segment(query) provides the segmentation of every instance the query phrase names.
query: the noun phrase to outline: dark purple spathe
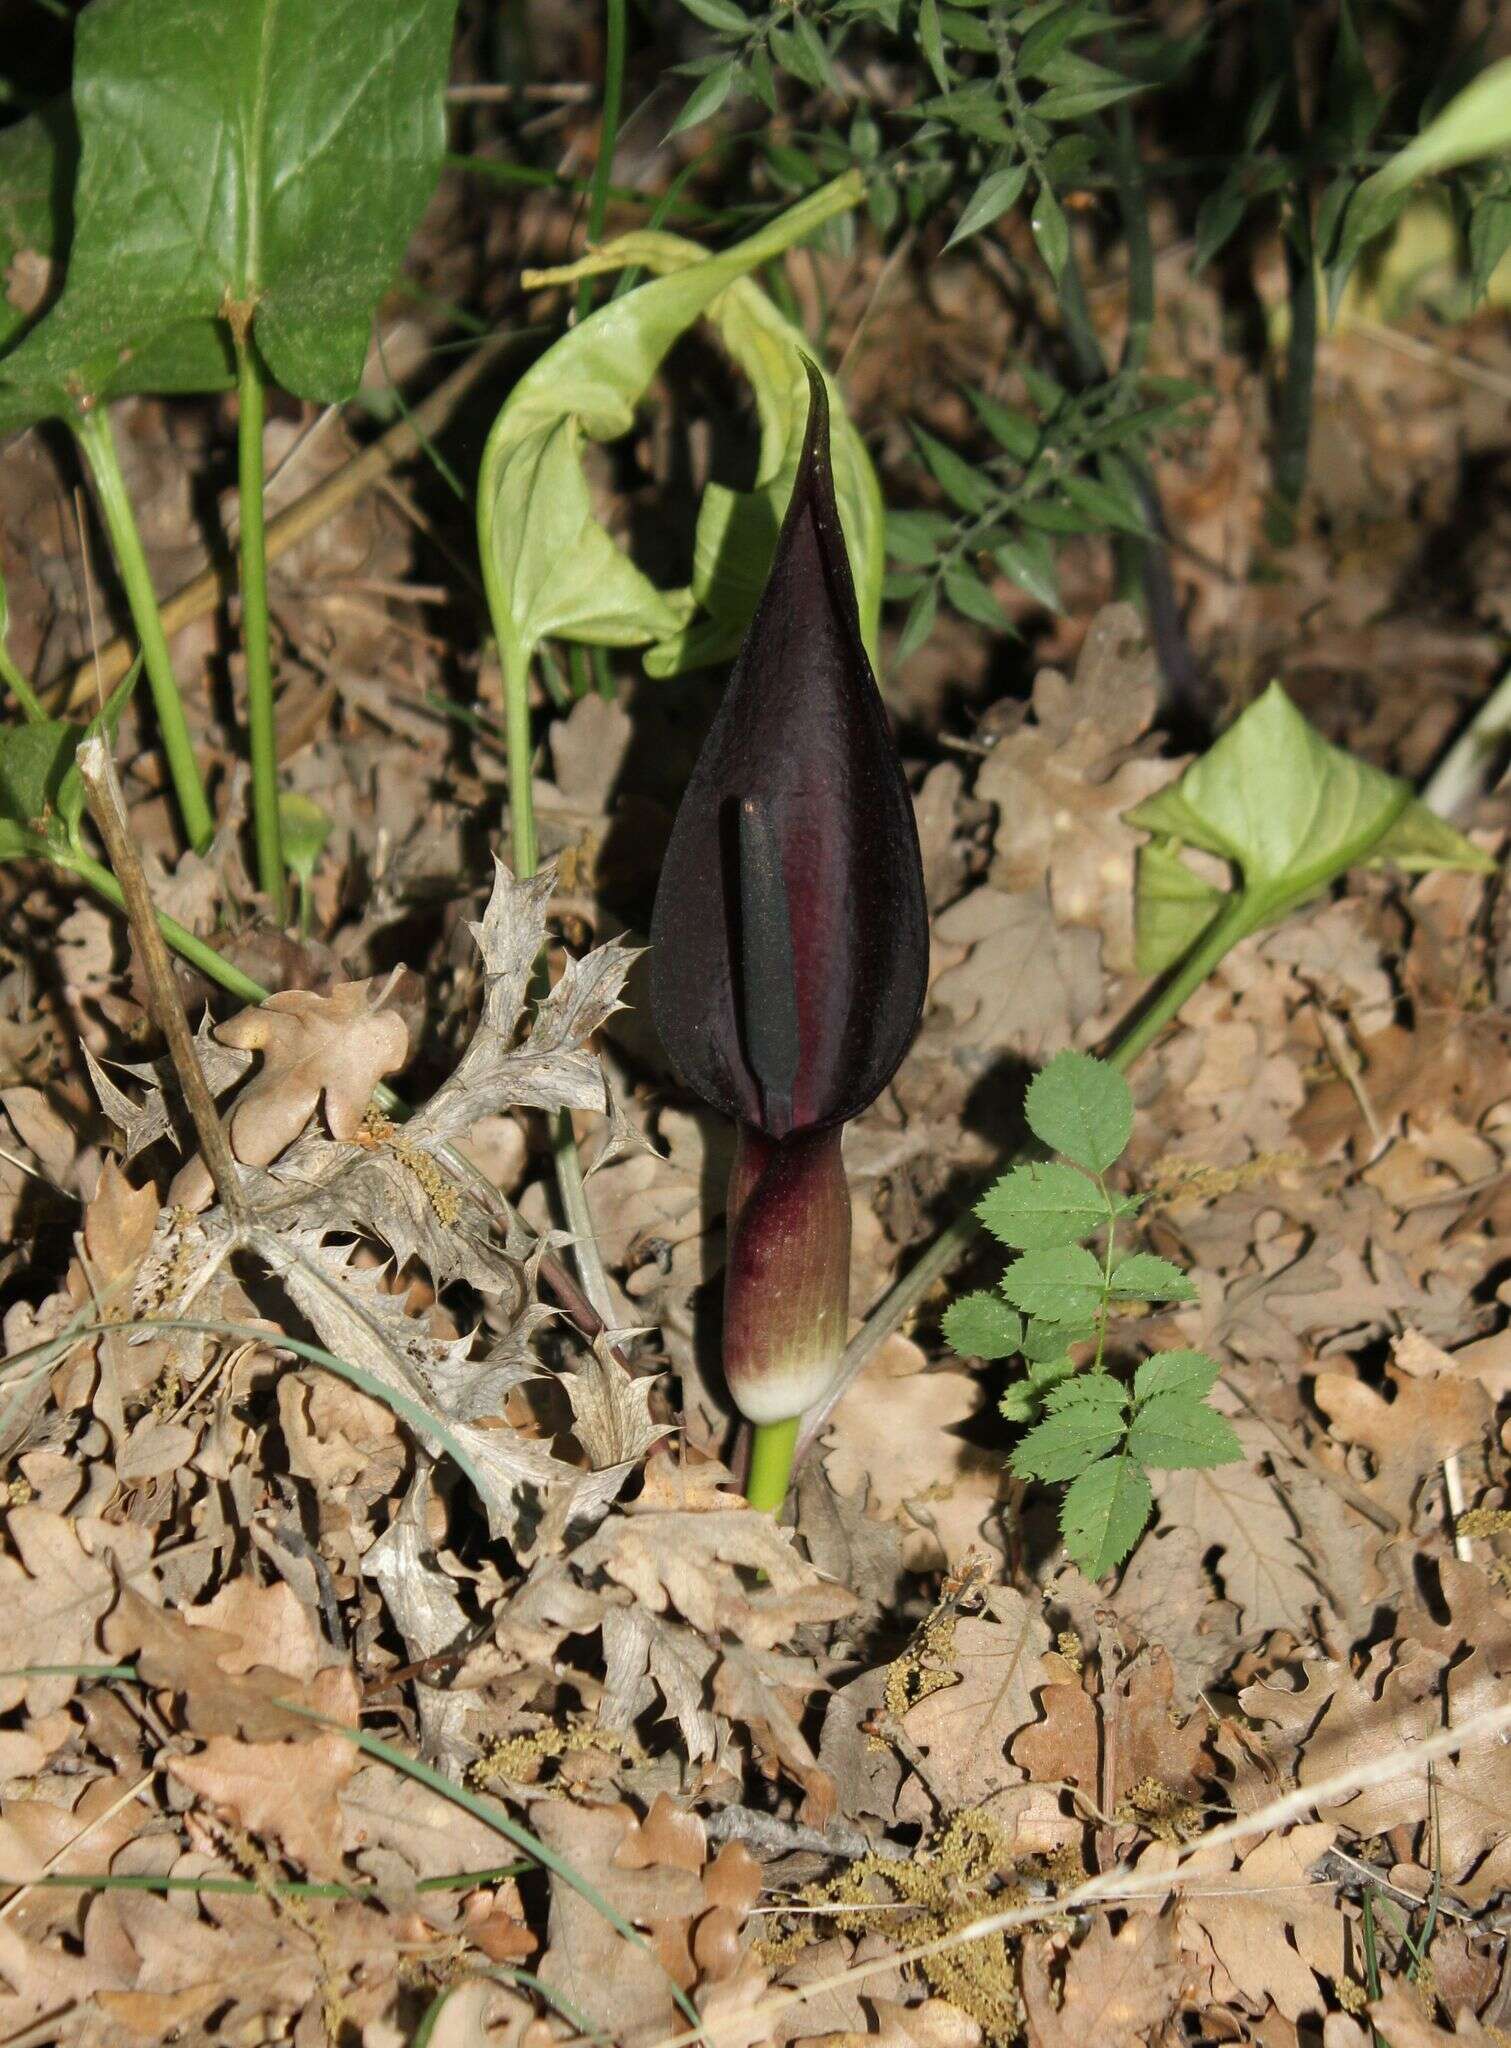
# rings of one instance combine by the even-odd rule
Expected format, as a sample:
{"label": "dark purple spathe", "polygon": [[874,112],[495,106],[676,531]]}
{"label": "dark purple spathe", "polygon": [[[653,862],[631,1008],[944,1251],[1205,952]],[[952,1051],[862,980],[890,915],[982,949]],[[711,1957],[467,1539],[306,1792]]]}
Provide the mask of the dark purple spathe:
{"label": "dark purple spathe", "polygon": [[928,936],[922,869],[912,805],[860,633],[857,603],[833,488],[825,385],[809,365],[810,410],[798,472],[766,585],[679,810],[663,866],[652,923],[652,1013],[669,1057],[689,1087],[740,1126],[729,1197],[724,1327],[725,1374],[737,1406],[757,1426],[783,1423],[824,1397],[838,1368],[846,1336],[851,1209],[841,1161],[841,1124],[867,1107],[895,1073],[916,1028],[927,984]]}
{"label": "dark purple spathe", "polygon": [[843,1122],[864,1110],[892,1077],[916,1029],[926,987],[928,942],[922,870],[912,805],[862,640],[854,587],[834,496],[824,382],[810,366],[810,415],[797,477],[768,578],[724,696],[681,803],[663,866],[652,925],[652,1012],[665,1048],[685,1083],[715,1108],[773,1138]]}

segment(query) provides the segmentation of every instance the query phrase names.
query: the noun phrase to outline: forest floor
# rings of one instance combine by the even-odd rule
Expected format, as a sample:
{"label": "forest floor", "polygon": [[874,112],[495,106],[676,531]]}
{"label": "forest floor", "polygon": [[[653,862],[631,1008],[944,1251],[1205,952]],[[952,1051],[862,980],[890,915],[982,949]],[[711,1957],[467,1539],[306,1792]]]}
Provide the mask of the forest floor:
{"label": "forest floor", "polygon": [[[149,727],[132,707],[118,749],[131,823],[157,904],[266,986],[315,994],[293,1028],[204,1045],[244,1159],[282,1167],[284,1237],[445,1387],[489,1504],[384,1401],[280,1340],[313,1335],[360,1368],[358,1324],[216,1251],[174,1154],[140,968],[118,915],[35,864],[0,867],[0,1179],[6,1664],[0,1683],[0,2042],[409,2042],[428,2011],[431,2048],[592,2036],[652,2048],[703,2020],[721,2045],[874,2039],[894,2048],[1210,2041],[1355,2048],[1511,2041],[1511,1742],[1414,1759],[1424,1740],[1506,1701],[1511,1664],[1511,919],[1498,877],[1365,873],[1235,952],[1132,1071],[1144,1240],[1192,1273],[1199,1299],[1162,1320],[1159,1341],[1210,1350],[1245,1462],[1160,1478],[1154,1519],[1120,1575],[1093,1585],[1063,1560],[1050,1495],[1009,1479],[1000,1368],[954,1358],[938,1329],[957,1277],[878,1349],[801,1474],[786,1534],[740,1501],[715,1344],[728,1135],[678,1088],[650,1031],[640,957],[611,1015],[622,946],[643,947],[659,857],[720,678],[654,682],[613,656],[614,693],[539,704],[535,799],[550,882],[533,895],[494,875],[508,840],[499,676],[486,651],[470,518],[431,465],[411,457],[273,562],[282,772],[332,822],[296,935],[269,927],[248,874],[236,630],[222,605],[173,641],[223,825],[208,856],[181,853]],[[916,801],[934,926],[928,1011],[897,1080],[848,1133],[857,1321],[1004,1160],[1029,1071],[1062,1047],[1099,1048],[1134,1007],[1132,805],[1174,778],[1191,748],[1101,540],[1066,547],[1060,616],[1001,585],[1021,640],[949,616],[884,682]],[[1195,277],[1180,223],[1155,211],[1161,302],[1151,367],[1200,382],[1211,401],[1156,462],[1185,627],[1218,727],[1276,676],[1331,741],[1418,783],[1502,674],[1511,626],[1511,338],[1494,310],[1450,327],[1422,306],[1363,302],[1321,343],[1311,481],[1295,538],[1265,540],[1272,360],[1234,310],[1233,275]],[[970,249],[884,263],[864,233],[851,256],[794,256],[787,281],[897,504],[928,502],[908,422],[963,440],[967,382],[1009,399],[1046,315]],[[469,305],[491,329],[560,326],[564,295],[522,291],[520,270],[577,247],[569,204],[448,174],[382,320],[369,401],[330,419],[287,401],[268,426],[273,511],[302,497],[448,370],[437,299]],[[542,1086],[572,1047],[508,1039],[542,915],[569,1025],[605,1063],[615,1113],[576,1117],[621,1353],[538,1311],[531,1234],[558,1227],[545,1117],[528,1107],[466,1114],[468,1075]],[[91,651],[123,625],[97,540],[83,550],[70,451],[34,432],[0,460],[0,550],[17,664],[88,707]],[[404,1267],[288,1200],[291,1174],[386,1158],[374,1203],[403,1206],[404,1138],[362,1110],[382,1074],[419,1102],[448,1085],[457,1147],[512,1209],[509,1239],[481,1247],[413,1157]],[[117,425],[157,588],[171,593],[203,569],[234,472],[233,401],[126,402]],[[741,394],[712,348],[692,345],[599,485],[620,534],[676,567],[695,493]],[[495,360],[433,436],[463,480],[525,351]],[[407,1063],[337,987],[400,969]],[[1511,837],[1511,802],[1490,790],[1458,822],[1498,861]],[[1092,274],[1093,317],[1115,351],[1126,299],[1114,250]],[[1244,255],[1250,309],[1279,295],[1280,254],[1260,243]],[[568,170],[590,157],[592,107],[554,111]],[[516,1856],[495,1816],[525,1824],[563,1867]],[[238,1007],[181,967],[191,1020]],[[437,1765],[468,1810],[377,1745]]]}

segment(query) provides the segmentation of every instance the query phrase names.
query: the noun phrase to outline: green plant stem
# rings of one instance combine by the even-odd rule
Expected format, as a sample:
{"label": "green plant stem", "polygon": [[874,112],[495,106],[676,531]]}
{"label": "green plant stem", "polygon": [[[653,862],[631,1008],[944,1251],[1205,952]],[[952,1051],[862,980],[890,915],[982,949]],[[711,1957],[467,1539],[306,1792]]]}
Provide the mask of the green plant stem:
{"label": "green plant stem", "polygon": [[29,683],[12,659],[7,648],[0,641],[0,679],[16,699],[29,723],[45,721],[47,714]]}
{"label": "green plant stem", "polygon": [[[270,992],[238,969],[207,944],[161,911],[156,913],[158,926],[169,946],[210,979],[248,1004],[259,1004],[267,1000]],[[125,911],[125,895],[111,869],[82,851],[58,858],[58,865],[77,876],[115,909]]]}
{"label": "green plant stem", "polygon": [[[529,701],[530,656],[513,644],[511,638],[500,632],[498,636],[503,682],[506,771],[508,784],[511,862],[517,880],[533,878],[538,869],[538,843],[533,803],[533,741]],[[485,555],[484,578],[497,632],[500,621],[491,565]]]}
{"label": "green plant stem", "polygon": [[[597,156],[591,181],[586,238],[591,246],[603,240],[621,112],[626,48],[626,0],[606,0],[603,98]],[[585,277],[579,284],[576,300],[576,317],[580,322],[592,308],[595,280]]]}
{"label": "green plant stem", "polygon": [[794,1417],[777,1423],[755,1425],[753,1429],[751,1455],[746,1494],[750,1507],[776,1514],[785,1500],[789,1487],[801,1418]]}
{"label": "green plant stem", "polygon": [[[833,1409],[878,1346],[899,1327],[940,1278],[949,1272],[979,1236],[979,1225],[971,1206],[946,1227],[875,1307],[847,1346],[836,1382],[823,1402],[803,1416],[792,1461],[798,1465],[824,1427]],[[1226,953],[1275,913],[1273,903],[1238,888],[1182,962],[1104,1057],[1122,1071],[1130,1066],[1174,1017],[1192,993],[1209,977]]]}
{"label": "green plant stem", "polygon": [[98,403],[72,421],[77,441],[90,471],[139,640],[153,698],[160,735],[187,839],[195,852],[203,852],[213,838],[214,823],[195,754],[179,687],[172,667],[163,624],[129,494],[121,470],[107,406]]}
{"label": "green plant stem", "polygon": [[238,444],[239,537],[242,631],[245,662],[252,783],[252,807],[259,885],[267,897],[274,922],[281,928],[288,920],[288,894],[278,802],[277,734],[271,665],[270,623],[268,603],[264,489],[265,386],[253,344],[244,324],[232,323],[236,346],[239,403]]}
{"label": "green plant stem", "polygon": [[[533,803],[533,749],[529,701],[529,659],[508,634],[489,551],[483,555],[484,577],[499,645],[504,688],[506,769],[509,789],[511,862],[517,880],[532,878],[538,869],[538,844]],[[606,1275],[598,1248],[570,1111],[563,1108],[550,1117],[553,1165],[565,1225],[574,1236],[574,1257],[581,1286],[593,1310],[606,1328],[613,1326],[612,1304]],[[538,994],[547,993],[543,971]]]}

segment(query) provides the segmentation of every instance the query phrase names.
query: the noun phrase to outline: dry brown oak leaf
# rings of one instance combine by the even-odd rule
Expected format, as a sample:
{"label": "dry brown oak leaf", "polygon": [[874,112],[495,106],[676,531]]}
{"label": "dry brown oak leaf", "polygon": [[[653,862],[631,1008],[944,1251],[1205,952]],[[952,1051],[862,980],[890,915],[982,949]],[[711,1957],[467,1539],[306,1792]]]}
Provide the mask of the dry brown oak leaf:
{"label": "dry brown oak leaf", "polygon": [[[229,1136],[235,1156],[247,1165],[266,1166],[299,1136],[324,1099],[325,1119],[333,1139],[349,1142],[356,1138],[376,1084],[408,1063],[416,1021],[417,979],[406,972],[344,984],[324,995],[302,990],[283,991],[214,1027],[217,1040],[231,1048],[262,1053],[261,1068],[238,1095],[229,1120]],[[213,1190],[203,1160],[197,1156],[183,1166],[170,1189],[169,1202],[197,1210],[207,1203]]]}

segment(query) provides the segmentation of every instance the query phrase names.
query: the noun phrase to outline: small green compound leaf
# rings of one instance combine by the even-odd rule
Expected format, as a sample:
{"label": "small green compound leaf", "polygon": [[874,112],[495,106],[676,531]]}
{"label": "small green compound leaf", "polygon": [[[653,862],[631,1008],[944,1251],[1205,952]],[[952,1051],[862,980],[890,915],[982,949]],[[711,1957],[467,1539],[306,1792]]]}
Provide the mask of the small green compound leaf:
{"label": "small green compound leaf", "polygon": [[1051,1482],[1073,1480],[1122,1444],[1127,1424],[1120,1408],[1093,1401],[1074,1403],[1048,1415],[1019,1442],[1009,1461],[1016,1477],[1031,1477]]}
{"label": "small green compound leaf", "polygon": [[1103,1271],[1095,1257],[1082,1246],[1048,1248],[1027,1252],[1007,1269],[1001,1287],[1008,1300],[1025,1313],[1049,1323],[1081,1323],[1094,1316],[1103,1297]]}
{"label": "small green compound leaf", "polygon": [[1061,1508],[1060,1525],[1069,1557],[1088,1578],[1102,1578],[1128,1555],[1146,1524],[1152,1505],[1152,1493],[1145,1474],[1129,1455],[1103,1458],[1080,1473],[1068,1489]]}
{"label": "small green compound leaf", "polygon": [[1200,1401],[1208,1394],[1219,1376],[1220,1368],[1215,1360],[1195,1350],[1172,1350],[1158,1353],[1143,1362],[1136,1371],[1133,1386],[1134,1400],[1140,1404],[1159,1395],[1178,1393],[1194,1401]]}
{"label": "small green compound leaf", "polygon": [[1128,1436],[1128,1452],[1143,1464],[1163,1468],[1200,1468],[1242,1460],[1242,1448],[1230,1422],[1204,1403],[1181,1391],[1156,1394],[1138,1406]]}
{"label": "small green compound leaf", "polygon": [[976,1214],[993,1235],[1014,1248],[1024,1250],[1077,1243],[1108,1220],[1108,1202],[1098,1185],[1076,1168],[1055,1163],[1035,1162],[1017,1166],[997,1181],[977,1205]]}
{"label": "small green compound leaf", "polygon": [[1132,1131],[1133,1105],[1128,1085],[1116,1068],[1079,1051],[1059,1053],[1031,1082],[1025,1098],[1025,1114],[1032,1132],[1050,1149],[1090,1172],[1101,1172],[1115,1162],[1128,1143]]}
{"label": "small green compound leaf", "polygon": [[1050,1390],[1076,1372],[1075,1362],[1067,1353],[1052,1358],[1029,1363],[1026,1377],[1010,1384],[1001,1397],[1000,1411],[1006,1420],[1020,1425],[1037,1421],[1042,1413],[1046,1396]]}
{"label": "small green compound leaf", "polygon": [[1198,1292],[1188,1277],[1169,1261],[1149,1253],[1133,1253],[1118,1262],[1111,1275],[1111,1292],[1119,1298],[1154,1301],[1195,1301]]}
{"label": "small green compound leaf", "polygon": [[1020,1350],[1023,1331],[1022,1319],[998,1297],[986,1292],[976,1292],[951,1304],[943,1319],[943,1331],[948,1343],[958,1354],[993,1360],[1013,1355]]}

